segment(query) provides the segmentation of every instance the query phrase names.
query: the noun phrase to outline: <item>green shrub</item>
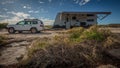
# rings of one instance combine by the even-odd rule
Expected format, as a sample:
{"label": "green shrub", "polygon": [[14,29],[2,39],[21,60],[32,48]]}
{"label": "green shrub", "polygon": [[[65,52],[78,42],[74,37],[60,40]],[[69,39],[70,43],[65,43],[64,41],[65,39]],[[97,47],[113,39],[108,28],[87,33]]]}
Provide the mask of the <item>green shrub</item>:
{"label": "green shrub", "polygon": [[93,26],[91,27],[83,32],[83,33],[80,38],[84,39],[93,40],[100,41],[104,41],[105,37],[104,39],[104,35],[103,32],[100,31],[98,26]]}
{"label": "green shrub", "polygon": [[46,29],[50,29],[54,26],[50,25],[45,25],[45,26]]}
{"label": "green shrub", "polygon": [[74,28],[68,31],[68,32],[70,36],[70,38],[69,36],[70,40],[80,42],[86,40],[93,40],[100,41],[104,41],[106,37],[108,37],[110,35],[110,31],[108,30],[100,30],[98,26],[95,25],[95,26],[90,27],[89,29],[79,28]]}
{"label": "green shrub", "polygon": [[[113,61],[112,60],[111,58],[107,58],[108,59],[108,62],[104,61],[106,58],[106,57],[103,57],[107,55],[105,53],[104,55],[105,48],[103,47],[105,45],[102,42],[106,42],[107,43],[106,45],[105,43],[106,47],[110,47],[107,45],[112,45],[111,34],[112,33],[108,30],[102,30],[97,26],[93,26],[89,29],[80,28],[76,28],[70,29],[67,33],[67,37],[66,35],[54,36],[54,37],[50,39],[51,38],[45,38],[39,39],[33,43],[31,47],[30,48],[30,52],[31,56],[29,60],[26,64],[22,65],[21,64],[22,68],[55,68],[87,68],[89,66],[91,68],[97,68],[95,67],[101,64],[105,64],[104,63],[108,64],[110,63],[109,61]],[[119,63],[115,63],[116,65]]]}
{"label": "green shrub", "polygon": [[0,23],[0,29],[7,28],[5,27],[9,24],[7,23]]}
{"label": "green shrub", "polygon": [[102,33],[103,34],[106,39],[107,37],[112,35],[112,32],[108,29],[99,29],[99,33]]}
{"label": "green shrub", "polygon": [[93,40],[100,41],[104,40],[103,34],[102,34],[98,32],[95,32],[93,31],[94,32],[90,31],[92,32],[86,31],[84,32],[83,33],[80,38],[83,39]]}
{"label": "green shrub", "polygon": [[[77,44],[79,45],[69,46],[57,44],[58,45],[52,45],[47,47],[43,50],[44,49],[40,49],[33,53],[33,54],[30,60],[25,64],[20,66],[24,66],[21,68],[30,68],[28,67],[35,68],[79,68],[88,67],[86,66],[94,67],[101,62],[99,61],[102,60],[102,53],[101,55],[102,51],[101,48],[95,47],[100,45],[97,45],[97,43],[94,43],[94,46],[93,43],[84,42],[80,43],[83,45]],[[90,46],[91,45],[93,46]]]}
{"label": "green shrub", "polygon": [[49,39],[45,37],[44,38],[38,39],[35,40],[28,49],[28,55],[30,56],[35,52],[40,49],[45,49],[45,47],[49,45],[48,43],[50,42],[48,41]]}
{"label": "green shrub", "polygon": [[8,37],[4,35],[0,35],[0,45],[4,43],[7,38]]}
{"label": "green shrub", "polygon": [[77,28],[70,29],[68,32],[69,34],[69,39],[74,42],[74,41],[78,42],[76,41],[80,42],[81,41],[80,37],[83,32],[85,29],[81,27]]}
{"label": "green shrub", "polygon": [[84,28],[82,27],[75,27],[77,28],[73,28],[69,30],[68,29],[68,33],[73,34],[71,33],[76,33],[76,32],[80,34],[80,33],[84,31]]}

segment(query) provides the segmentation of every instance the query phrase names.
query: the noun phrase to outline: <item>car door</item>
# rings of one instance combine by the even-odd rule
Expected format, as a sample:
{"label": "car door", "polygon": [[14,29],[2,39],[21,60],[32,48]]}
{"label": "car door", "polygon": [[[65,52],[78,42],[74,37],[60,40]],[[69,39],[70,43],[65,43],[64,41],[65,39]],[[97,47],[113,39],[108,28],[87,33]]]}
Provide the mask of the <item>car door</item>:
{"label": "car door", "polygon": [[30,30],[31,28],[31,21],[25,21],[24,28],[24,30]]}
{"label": "car door", "polygon": [[15,27],[16,30],[24,30],[24,26],[25,22],[23,21],[21,21],[17,23]]}

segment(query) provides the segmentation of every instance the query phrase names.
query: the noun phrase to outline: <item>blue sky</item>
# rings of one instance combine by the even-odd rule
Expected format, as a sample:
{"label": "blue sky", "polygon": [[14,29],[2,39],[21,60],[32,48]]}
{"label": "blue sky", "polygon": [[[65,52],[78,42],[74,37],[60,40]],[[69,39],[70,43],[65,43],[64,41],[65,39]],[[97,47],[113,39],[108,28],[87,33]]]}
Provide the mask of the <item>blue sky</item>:
{"label": "blue sky", "polygon": [[108,17],[101,21],[102,20],[98,20],[98,23],[101,24],[102,24],[119,23],[120,25],[120,18],[119,20],[120,14],[119,15],[120,9],[120,0],[0,0],[0,22],[7,22],[11,23],[16,22],[20,20],[23,20],[25,18],[37,18],[43,20],[45,24],[51,24],[53,23],[58,12],[66,11],[70,11],[85,12],[102,12],[100,11],[107,12],[112,12],[112,14],[108,16]]}

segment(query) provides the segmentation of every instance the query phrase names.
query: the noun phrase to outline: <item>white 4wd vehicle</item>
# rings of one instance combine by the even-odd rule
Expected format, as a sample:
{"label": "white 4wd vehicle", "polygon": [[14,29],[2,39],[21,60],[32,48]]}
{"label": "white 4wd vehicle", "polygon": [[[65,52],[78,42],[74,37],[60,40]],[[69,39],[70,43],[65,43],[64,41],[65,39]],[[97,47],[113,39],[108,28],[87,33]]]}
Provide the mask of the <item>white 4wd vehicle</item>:
{"label": "white 4wd vehicle", "polygon": [[31,31],[31,33],[38,33],[36,32],[40,31],[44,29],[44,25],[42,21],[37,19],[24,19],[24,20],[17,23],[13,25],[7,25],[8,31],[10,33],[15,33],[17,30],[20,34],[22,31]]}

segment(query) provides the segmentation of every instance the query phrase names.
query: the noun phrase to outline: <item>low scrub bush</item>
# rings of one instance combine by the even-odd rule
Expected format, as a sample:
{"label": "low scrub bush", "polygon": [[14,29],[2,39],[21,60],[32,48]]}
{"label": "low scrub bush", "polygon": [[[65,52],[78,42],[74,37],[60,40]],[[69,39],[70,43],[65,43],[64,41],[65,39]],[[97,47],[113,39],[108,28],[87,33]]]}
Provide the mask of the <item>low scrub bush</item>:
{"label": "low scrub bush", "polygon": [[[67,68],[65,67],[70,68],[74,68],[85,67],[90,66],[90,67],[99,65],[100,62],[98,62],[99,61],[102,59],[102,54],[101,56],[102,50],[99,50],[102,48],[97,48],[98,45],[96,44],[92,45],[91,43],[81,42],[81,46],[80,44],[72,46],[64,45],[58,45],[60,44],[54,45],[50,45],[46,47],[44,48],[46,49],[40,49],[33,53],[31,58],[27,64],[25,65],[21,65],[21,67],[25,67],[26,68],[26,67],[35,68]],[[97,63],[96,65],[96,61]]]}
{"label": "low scrub bush", "polygon": [[40,39],[39,38],[33,42],[32,43],[30,47],[29,45],[28,52],[28,56],[30,56],[35,52],[40,49],[44,49],[45,47],[49,45],[49,41],[47,41],[51,39],[45,37]]}
{"label": "low scrub bush", "polygon": [[41,39],[37,39],[37,40],[33,42],[29,49],[29,54],[31,54],[40,49],[44,49],[46,47],[50,45],[63,45],[72,46],[76,44],[80,44],[79,43],[84,41],[87,40],[92,40],[98,42],[104,42],[105,43],[104,46],[107,47],[108,43],[110,44],[111,43],[112,44],[112,42],[110,42],[110,40],[107,39],[111,38],[110,34],[112,33],[108,30],[104,30],[102,28],[102,30],[97,27],[98,26],[93,26],[89,29],[87,29],[80,27],[81,28],[76,28],[70,29],[67,33],[67,35],[54,36],[53,38],[47,38],[45,37]]}
{"label": "low scrub bush", "polygon": [[0,29],[7,28],[5,27],[9,24],[7,23],[0,23]]}
{"label": "low scrub bush", "polygon": [[51,25],[45,25],[45,28],[50,29],[54,26]]}
{"label": "low scrub bush", "polygon": [[83,39],[87,39],[92,40],[100,41],[104,40],[104,38],[102,34],[97,32],[92,31],[94,32],[91,31],[89,32],[90,31],[87,31],[83,32],[82,36],[79,38]]}
{"label": "low scrub bush", "polygon": [[90,28],[90,29],[85,30],[80,37],[82,39],[94,40],[99,41],[103,41],[105,39],[103,34],[99,29],[97,26],[93,26],[91,27]]}
{"label": "low scrub bush", "polygon": [[[32,44],[30,48],[29,46],[29,53],[28,51],[29,56],[29,60],[25,60],[22,62],[27,61],[29,61],[25,64],[20,64],[19,67],[24,68],[87,68],[87,67],[91,68],[95,68],[100,65],[103,64],[110,64],[109,60],[112,61],[114,60],[110,58],[109,57],[108,62],[104,61],[106,58],[104,52],[106,47],[110,47],[107,45],[112,45],[112,40],[111,32],[108,30],[102,30],[97,27],[98,26],[93,26],[89,29],[79,28],[74,28],[70,30],[67,33],[67,37],[66,35],[56,36],[52,37],[54,38],[45,38],[39,39]],[[116,65],[119,65],[117,62]],[[110,41],[111,43],[109,43]]]}
{"label": "low scrub bush", "polygon": [[70,40],[72,41],[76,41],[80,42],[81,41],[80,38],[81,35],[85,29],[81,27],[79,28],[74,28],[69,30],[68,32],[70,36],[69,37]]}
{"label": "low scrub bush", "polygon": [[5,41],[7,38],[8,37],[4,35],[0,35],[0,44],[1,46],[4,42],[5,44]]}
{"label": "low scrub bush", "polygon": [[111,33],[109,30],[99,29],[99,27],[97,26],[93,26],[88,29],[82,28],[83,27],[79,28],[74,28],[68,31],[68,32],[70,35],[70,39],[73,41],[82,42],[80,41],[89,40],[103,41],[109,36],[112,34]]}
{"label": "low scrub bush", "polygon": [[[33,53],[31,57],[27,63],[23,65],[19,65],[19,67],[24,68],[89,68],[87,67],[91,68],[95,68],[100,65],[103,64],[110,64],[112,63],[108,61],[114,60],[110,58],[108,60],[104,61],[106,58],[106,56],[104,54],[104,48],[99,46],[103,44],[102,43],[94,41],[85,41],[80,43],[79,44],[75,44],[74,46],[65,45],[61,44],[51,45],[48,46],[43,49],[40,49]],[[117,65],[119,65],[119,63],[114,63]],[[109,62],[106,62],[107,61]]]}

